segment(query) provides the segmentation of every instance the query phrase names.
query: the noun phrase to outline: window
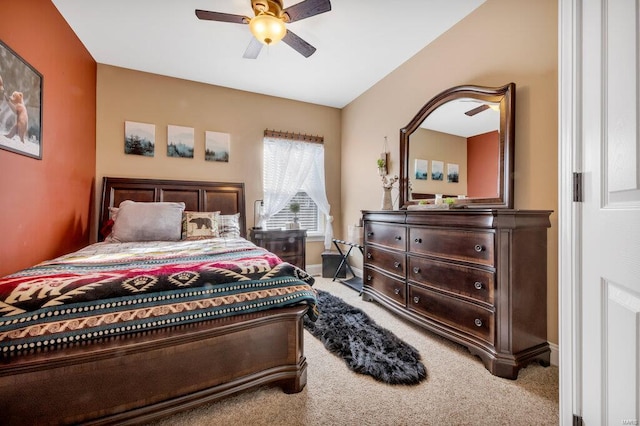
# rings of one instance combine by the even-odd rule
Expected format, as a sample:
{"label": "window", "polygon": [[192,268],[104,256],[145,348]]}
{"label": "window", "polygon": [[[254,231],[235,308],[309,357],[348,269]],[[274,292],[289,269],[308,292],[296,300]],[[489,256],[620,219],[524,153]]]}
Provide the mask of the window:
{"label": "window", "polygon": [[332,233],[330,207],[326,197],[324,167],[324,146],[321,138],[303,135],[266,131],[263,142],[264,156],[263,181],[264,207],[261,225],[270,228],[283,228],[287,222],[293,221],[294,215],[289,209],[291,202],[299,202],[301,209],[297,215],[302,228],[307,229],[309,235],[325,235],[325,247],[331,247]]}
{"label": "window", "polygon": [[319,234],[323,231],[318,207],[306,192],[298,192],[291,200],[287,206],[271,217],[267,223],[267,228],[270,229],[284,228],[286,223],[293,222],[296,215],[290,211],[289,206],[294,202],[300,204],[300,211],[296,214],[301,228],[306,229],[309,234]]}

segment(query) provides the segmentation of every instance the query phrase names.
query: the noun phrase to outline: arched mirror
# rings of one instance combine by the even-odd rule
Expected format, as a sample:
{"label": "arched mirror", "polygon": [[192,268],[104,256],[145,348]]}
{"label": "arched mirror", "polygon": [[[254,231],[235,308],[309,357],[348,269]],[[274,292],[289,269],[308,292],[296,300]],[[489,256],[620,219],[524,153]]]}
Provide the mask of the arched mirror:
{"label": "arched mirror", "polygon": [[510,83],[502,87],[458,86],[442,92],[426,103],[406,127],[400,130],[400,206],[405,207],[412,204],[432,203],[436,194],[455,198],[455,206],[491,208],[513,208],[513,165],[515,120],[515,83]]}

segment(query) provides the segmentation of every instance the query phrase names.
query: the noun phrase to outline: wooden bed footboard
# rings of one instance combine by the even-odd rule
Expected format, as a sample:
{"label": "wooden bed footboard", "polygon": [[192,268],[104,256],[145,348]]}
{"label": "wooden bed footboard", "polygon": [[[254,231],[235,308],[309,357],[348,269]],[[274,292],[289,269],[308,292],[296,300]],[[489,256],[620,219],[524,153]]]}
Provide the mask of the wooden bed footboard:
{"label": "wooden bed footboard", "polygon": [[300,392],[306,384],[306,362],[303,349],[303,318],[308,307],[295,306],[142,333],[137,335],[114,337],[96,344],[87,344],[53,351],[30,354],[0,364],[0,410],[3,424],[126,424],[153,420],[254,387],[270,383],[279,384],[287,394]]}

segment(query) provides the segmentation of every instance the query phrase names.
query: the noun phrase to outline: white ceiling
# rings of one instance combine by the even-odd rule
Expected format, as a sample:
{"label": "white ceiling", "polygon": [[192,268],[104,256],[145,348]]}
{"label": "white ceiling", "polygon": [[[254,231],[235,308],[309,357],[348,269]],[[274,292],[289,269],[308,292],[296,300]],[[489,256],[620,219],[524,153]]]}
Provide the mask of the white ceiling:
{"label": "white ceiling", "polygon": [[[243,54],[252,37],[247,25],[198,20],[193,11],[200,9],[240,15],[253,16],[250,0],[51,0],[93,57],[99,63],[322,105],[341,108],[348,104],[479,6],[486,0],[332,0],[332,11],[288,24],[290,30],[318,49],[311,57],[305,58],[283,42],[262,49],[257,60],[243,59]],[[300,2],[296,0],[284,0],[284,8]]]}
{"label": "white ceiling", "polygon": [[[467,138],[500,129],[500,113],[499,104],[468,98],[463,98],[450,101],[440,106],[429,114],[420,127],[432,130]],[[472,116],[465,115],[467,111],[482,105],[488,105],[491,107]]]}

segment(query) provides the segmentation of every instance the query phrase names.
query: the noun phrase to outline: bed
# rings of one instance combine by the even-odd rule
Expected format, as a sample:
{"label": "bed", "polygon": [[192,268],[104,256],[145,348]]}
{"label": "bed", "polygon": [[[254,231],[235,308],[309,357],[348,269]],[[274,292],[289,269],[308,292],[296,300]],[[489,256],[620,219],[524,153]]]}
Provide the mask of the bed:
{"label": "bed", "polygon": [[[264,384],[276,384],[288,393],[300,392],[306,384],[306,361],[303,349],[303,316],[317,316],[313,278],[300,269],[281,261],[277,256],[245,240],[246,222],[244,184],[119,178],[104,178],[99,228],[101,242],[0,279],[0,414],[3,424],[121,424],[146,422]],[[183,206],[180,240],[142,242],[127,240],[126,217],[131,218],[132,208],[170,208],[173,215],[176,205]],[[213,231],[202,223],[209,218],[225,226],[211,239],[197,233]],[[187,225],[194,235],[185,239]],[[146,215],[141,224],[154,224]],[[187,224],[187,212],[193,217]]]}

